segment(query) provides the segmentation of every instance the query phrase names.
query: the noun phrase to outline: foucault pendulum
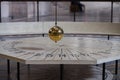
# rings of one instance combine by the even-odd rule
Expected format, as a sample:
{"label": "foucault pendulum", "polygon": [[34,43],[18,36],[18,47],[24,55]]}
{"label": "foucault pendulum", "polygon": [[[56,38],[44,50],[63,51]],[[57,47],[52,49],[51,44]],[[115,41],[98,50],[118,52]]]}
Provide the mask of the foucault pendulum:
{"label": "foucault pendulum", "polygon": [[48,33],[51,40],[53,40],[56,44],[57,42],[57,41],[61,40],[63,38],[64,34],[64,32],[62,28],[58,26],[57,25],[57,1],[55,4],[55,26],[54,26],[51,28],[50,28]]}

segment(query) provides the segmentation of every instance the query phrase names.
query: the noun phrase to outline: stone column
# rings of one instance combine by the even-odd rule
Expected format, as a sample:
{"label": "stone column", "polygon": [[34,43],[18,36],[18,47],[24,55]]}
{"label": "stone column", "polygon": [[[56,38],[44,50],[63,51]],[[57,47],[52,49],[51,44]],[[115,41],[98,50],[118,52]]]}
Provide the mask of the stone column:
{"label": "stone column", "polygon": [[27,17],[30,18],[34,17],[35,15],[35,4],[34,6],[35,2],[27,2],[27,8],[28,6],[27,13]]}
{"label": "stone column", "polygon": [[1,14],[2,18],[9,18],[9,2],[2,2],[1,5]]}
{"label": "stone column", "polygon": [[51,3],[49,2],[40,2],[39,4],[39,8],[40,14],[41,16],[48,15],[51,13]]}

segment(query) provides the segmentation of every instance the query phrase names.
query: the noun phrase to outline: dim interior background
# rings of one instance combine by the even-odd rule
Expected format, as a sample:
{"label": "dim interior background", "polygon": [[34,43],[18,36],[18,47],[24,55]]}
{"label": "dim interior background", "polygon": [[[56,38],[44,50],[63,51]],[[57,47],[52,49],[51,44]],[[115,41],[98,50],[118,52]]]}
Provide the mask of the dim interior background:
{"label": "dim interior background", "polygon": [[[23,21],[36,21],[37,19],[37,13],[38,15],[37,8],[37,2],[2,2],[1,4],[2,22],[6,22]],[[110,22],[111,16],[111,2],[80,2],[85,5],[85,10],[82,12],[76,12],[76,21],[85,22]],[[42,21],[54,21],[54,13],[55,15],[54,11],[55,3],[53,2],[39,2],[39,20]],[[73,21],[73,18],[74,14],[70,12],[70,6],[71,2],[58,2],[58,7],[57,5],[58,11],[57,9],[58,13],[58,21]],[[120,20],[120,3],[118,2],[114,2],[113,5],[113,22],[119,22]]]}

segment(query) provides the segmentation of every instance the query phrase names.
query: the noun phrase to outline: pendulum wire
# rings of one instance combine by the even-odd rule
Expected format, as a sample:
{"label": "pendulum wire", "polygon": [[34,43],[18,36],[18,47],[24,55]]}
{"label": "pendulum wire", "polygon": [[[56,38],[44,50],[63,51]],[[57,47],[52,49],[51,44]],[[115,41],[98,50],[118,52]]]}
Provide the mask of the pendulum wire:
{"label": "pendulum wire", "polygon": [[55,3],[55,26],[57,26],[57,0]]}
{"label": "pendulum wire", "polygon": [[1,0],[0,3],[0,24],[2,22],[1,13]]}

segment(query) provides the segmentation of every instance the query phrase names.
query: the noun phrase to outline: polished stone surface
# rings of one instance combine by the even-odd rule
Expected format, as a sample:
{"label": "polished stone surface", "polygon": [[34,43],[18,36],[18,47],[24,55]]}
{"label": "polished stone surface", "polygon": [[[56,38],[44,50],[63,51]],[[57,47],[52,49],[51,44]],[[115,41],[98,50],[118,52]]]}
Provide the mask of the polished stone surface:
{"label": "polished stone surface", "polygon": [[70,37],[65,37],[60,41],[57,43],[55,43],[47,37],[39,37],[37,38],[30,38],[17,40],[9,41],[1,41],[0,44],[0,52],[1,52],[0,56],[5,58],[14,60],[20,62],[22,62],[26,64],[99,64],[116,60],[118,60],[120,56],[119,54],[120,52],[120,45],[119,41],[114,41],[104,40],[88,38]]}

